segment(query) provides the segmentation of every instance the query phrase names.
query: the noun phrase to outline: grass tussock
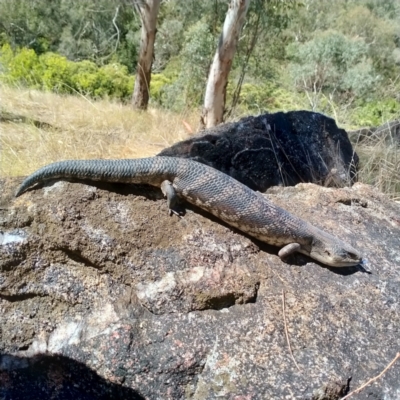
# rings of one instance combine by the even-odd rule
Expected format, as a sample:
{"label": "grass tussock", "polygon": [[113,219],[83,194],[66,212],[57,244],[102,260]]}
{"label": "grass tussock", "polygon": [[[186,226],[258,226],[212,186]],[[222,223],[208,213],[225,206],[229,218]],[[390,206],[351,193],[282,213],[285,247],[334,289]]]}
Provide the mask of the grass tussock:
{"label": "grass tussock", "polygon": [[104,100],[96,101],[77,96],[61,96],[54,93],[0,86],[0,176],[19,176],[28,175],[41,166],[55,161],[67,159],[122,158],[137,158],[155,155],[164,148],[188,137],[191,129],[194,133],[198,129],[199,118],[197,113],[193,112],[179,114],[153,109],[146,112],[135,111],[128,105]]}

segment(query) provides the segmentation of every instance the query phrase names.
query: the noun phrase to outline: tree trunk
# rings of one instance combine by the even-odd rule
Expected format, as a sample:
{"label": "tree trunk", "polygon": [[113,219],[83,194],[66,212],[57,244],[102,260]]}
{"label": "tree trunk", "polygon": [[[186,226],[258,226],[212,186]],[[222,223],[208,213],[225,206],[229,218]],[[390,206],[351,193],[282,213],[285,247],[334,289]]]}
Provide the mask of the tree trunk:
{"label": "tree trunk", "polygon": [[132,104],[134,108],[139,109],[146,110],[148,105],[151,75],[151,70],[153,59],[157,17],[161,0],[140,0],[135,2],[135,7],[140,16],[142,25],[141,30],[141,40],[140,51],[132,100]]}
{"label": "tree trunk", "polygon": [[219,41],[218,47],[211,66],[206,89],[202,119],[203,124],[208,128],[217,125],[223,121],[224,107],[225,109],[226,90],[228,78],[240,33],[244,23],[250,0],[231,0]]}

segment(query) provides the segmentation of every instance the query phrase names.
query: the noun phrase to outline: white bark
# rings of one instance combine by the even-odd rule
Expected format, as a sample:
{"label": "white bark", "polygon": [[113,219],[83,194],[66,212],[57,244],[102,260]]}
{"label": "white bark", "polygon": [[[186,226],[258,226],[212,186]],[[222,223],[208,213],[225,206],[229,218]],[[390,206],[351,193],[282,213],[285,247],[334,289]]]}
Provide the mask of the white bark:
{"label": "white bark", "polygon": [[135,6],[140,15],[142,25],[141,30],[141,42],[134,89],[132,100],[133,107],[139,109],[147,109],[149,97],[151,74],[151,70],[153,59],[154,49],[154,45],[156,34],[156,29],[157,17],[161,1],[162,0],[139,0],[135,2]]}
{"label": "white bark", "polygon": [[218,47],[213,60],[210,70],[206,89],[202,119],[204,124],[208,128],[214,126],[222,122],[224,113],[226,94],[226,90],[228,78],[240,33],[245,20],[250,0],[231,0],[219,41]]}

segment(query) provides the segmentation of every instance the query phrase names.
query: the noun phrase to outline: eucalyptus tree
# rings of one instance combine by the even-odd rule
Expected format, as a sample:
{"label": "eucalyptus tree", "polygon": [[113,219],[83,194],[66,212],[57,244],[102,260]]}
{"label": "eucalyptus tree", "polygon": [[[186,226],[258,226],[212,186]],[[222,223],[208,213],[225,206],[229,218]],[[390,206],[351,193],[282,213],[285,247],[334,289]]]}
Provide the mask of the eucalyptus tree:
{"label": "eucalyptus tree", "polygon": [[226,96],[226,90],[228,82],[228,77],[230,72],[240,33],[244,24],[250,0],[231,0],[217,47],[210,70],[207,82],[202,117],[203,124],[208,128],[217,125],[223,121]]}
{"label": "eucalyptus tree", "polygon": [[134,6],[141,19],[141,40],[138,61],[137,60],[136,76],[132,100],[133,107],[137,109],[147,109],[149,98],[150,88],[151,72],[154,54],[154,46],[156,35],[156,31],[157,19],[160,6],[161,0],[134,0]]}

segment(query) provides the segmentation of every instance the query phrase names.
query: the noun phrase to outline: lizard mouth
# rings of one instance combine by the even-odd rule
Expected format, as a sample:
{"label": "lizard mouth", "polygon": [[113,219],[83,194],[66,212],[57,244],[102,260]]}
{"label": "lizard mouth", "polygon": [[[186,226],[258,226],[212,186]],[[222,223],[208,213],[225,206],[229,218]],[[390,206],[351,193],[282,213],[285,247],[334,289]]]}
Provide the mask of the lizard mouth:
{"label": "lizard mouth", "polygon": [[333,253],[327,250],[325,250],[322,254],[318,252],[311,252],[310,255],[313,258],[322,263],[332,267],[346,267],[355,266],[360,264],[363,265],[364,261],[360,254],[355,251],[343,251],[339,253]]}

